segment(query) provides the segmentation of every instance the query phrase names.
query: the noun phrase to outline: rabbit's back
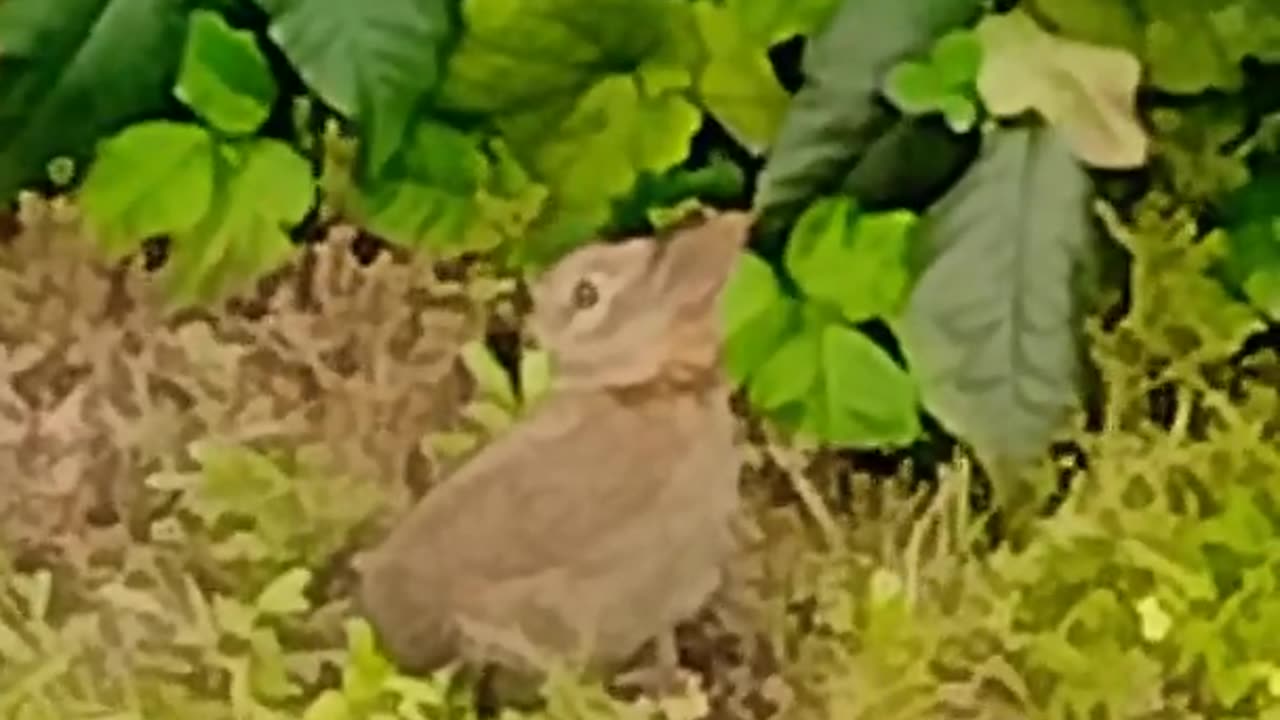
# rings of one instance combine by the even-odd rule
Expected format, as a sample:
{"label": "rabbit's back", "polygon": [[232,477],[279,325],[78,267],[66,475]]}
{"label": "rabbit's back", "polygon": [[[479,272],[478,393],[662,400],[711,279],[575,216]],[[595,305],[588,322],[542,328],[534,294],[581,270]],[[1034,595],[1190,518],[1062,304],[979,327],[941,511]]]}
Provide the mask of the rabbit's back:
{"label": "rabbit's back", "polygon": [[[733,422],[722,385],[697,393],[650,393],[636,398],[602,390],[553,396],[530,417],[478,455],[420,503],[382,546],[365,559],[362,606],[397,659],[411,667],[437,666],[461,650],[459,625],[484,632],[497,644],[523,639],[556,653],[588,653],[600,663],[624,659],[648,639],[696,610],[719,583],[720,569],[733,547],[729,527],[736,508],[739,464],[734,446]],[[511,660],[501,649],[471,649],[476,653]]]}

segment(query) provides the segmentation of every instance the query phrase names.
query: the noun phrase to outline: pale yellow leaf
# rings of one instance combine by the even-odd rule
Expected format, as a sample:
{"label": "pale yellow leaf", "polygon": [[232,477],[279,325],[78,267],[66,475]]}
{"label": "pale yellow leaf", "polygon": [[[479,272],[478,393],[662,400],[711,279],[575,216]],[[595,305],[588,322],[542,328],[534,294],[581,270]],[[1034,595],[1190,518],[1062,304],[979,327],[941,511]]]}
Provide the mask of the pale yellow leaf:
{"label": "pale yellow leaf", "polygon": [[1140,61],[1126,50],[1071,40],[1048,33],[1023,11],[988,16],[975,29],[984,49],[976,87],[987,110],[995,116],[1009,117],[1033,110],[1061,132],[1076,155],[1088,165],[1112,169],[1136,168],[1147,162],[1150,140],[1136,113],[1136,93],[1141,75]]}

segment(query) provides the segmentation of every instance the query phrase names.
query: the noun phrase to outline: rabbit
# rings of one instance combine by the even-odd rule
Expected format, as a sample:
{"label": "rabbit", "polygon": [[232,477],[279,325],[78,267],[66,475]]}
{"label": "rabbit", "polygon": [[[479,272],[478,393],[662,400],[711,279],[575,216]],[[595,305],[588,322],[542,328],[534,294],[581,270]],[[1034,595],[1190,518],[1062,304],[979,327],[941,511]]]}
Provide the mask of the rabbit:
{"label": "rabbit", "polygon": [[739,459],[727,383],[720,368],[719,298],[745,243],[753,219],[748,212],[709,213],[670,232],[670,240],[640,236],[613,244],[592,244],[570,252],[531,285],[531,328],[557,369],[550,390],[528,415],[478,453],[418,502],[388,536],[360,559],[357,604],[391,659],[410,672],[430,672],[461,658],[470,663],[503,666],[542,677],[557,659],[608,672],[618,670],[652,640],[655,644],[657,677],[675,673],[674,626],[697,612],[719,588],[736,545],[731,523],[739,507]]}

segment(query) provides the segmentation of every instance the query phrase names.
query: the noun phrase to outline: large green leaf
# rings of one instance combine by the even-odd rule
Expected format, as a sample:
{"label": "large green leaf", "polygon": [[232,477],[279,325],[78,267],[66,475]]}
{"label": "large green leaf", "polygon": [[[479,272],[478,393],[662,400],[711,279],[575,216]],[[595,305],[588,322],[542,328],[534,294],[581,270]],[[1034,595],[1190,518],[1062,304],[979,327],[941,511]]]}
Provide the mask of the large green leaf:
{"label": "large green leaf", "polygon": [[464,6],[466,32],[450,59],[440,101],[448,109],[490,115],[534,178],[548,185],[553,197],[540,224],[556,228],[550,235],[589,233],[609,218],[610,201],[630,189],[641,171],[662,172],[686,158],[690,140],[700,124],[702,115],[688,97],[704,55],[690,5],[682,0],[467,0]]}
{"label": "large green leaf", "polygon": [[80,190],[79,198],[86,216],[95,229],[100,244],[110,257],[119,257],[136,250],[142,241],[154,235],[181,233],[192,231],[210,209],[213,199],[216,153],[215,139],[206,129],[197,125],[162,121],[150,121],[136,124],[100,145],[97,158],[91,167]]}
{"label": "large green leaf", "polygon": [[815,203],[800,217],[792,231],[785,250],[785,266],[808,298],[834,307],[850,322],[857,323],[894,314],[898,309],[908,284],[907,256],[918,218],[907,210],[860,215],[851,202],[842,198],[826,198]]}
{"label": "large green leaf", "polygon": [[736,140],[754,154],[762,152],[773,139],[784,116],[790,98],[775,76],[767,54],[768,42],[752,35],[737,14],[730,9],[704,2],[694,5],[695,17],[709,56],[698,77],[697,86],[699,98],[713,116],[734,135]]}
{"label": "large green leaf", "polygon": [[293,249],[287,230],[302,220],[315,199],[315,184],[308,161],[287,144],[271,139],[253,139],[242,144],[221,147],[225,165],[218,169],[217,201],[200,225],[189,232],[175,235],[166,271],[168,285],[176,301],[182,303],[211,299],[221,292],[255,280],[261,275],[277,268],[288,259]]}
{"label": "large green leaf", "polygon": [[175,94],[214,128],[231,135],[252,134],[267,120],[278,91],[271,70],[252,33],[231,28],[220,14],[206,9],[193,12]]}
{"label": "large green leaf", "polygon": [[1095,239],[1089,213],[1091,182],[1062,137],[1051,129],[1037,126],[996,130],[986,137],[980,158],[948,194],[929,211],[923,230],[924,264],[896,330],[919,382],[926,407],[954,432],[974,447],[984,461],[1002,467],[1031,459],[1044,450],[1051,437],[1078,402],[1081,362],[1079,341],[1082,301],[1077,295]]}
{"label": "large green leaf", "polygon": [[[875,154],[874,145],[898,122],[892,110],[878,99],[885,74],[900,61],[923,52],[948,31],[966,23],[981,10],[981,0],[844,0],[826,28],[812,39],[803,62],[807,82],[794,97],[760,178],[754,203],[760,212],[794,217],[811,198],[844,186],[865,156]],[[888,160],[900,154],[878,155],[877,176],[862,184],[871,186],[884,185],[886,180],[906,178]],[[952,152],[922,158],[933,176],[949,173],[957,157]]]}
{"label": "large green leaf", "polygon": [[799,303],[784,293],[772,268],[768,263],[753,253],[747,253],[742,256],[722,295],[722,324],[725,339],[724,350],[726,368],[735,382],[742,384],[765,362],[783,341],[799,317]]}
{"label": "large green leaf", "polygon": [[366,170],[376,175],[399,146],[413,110],[441,78],[441,58],[454,32],[449,0],[379,0],[375,2],[354,2],[347,0],[257,0],[272,18],[269,33],[308,85],[328,104],[359,123]]}
{"label": "large green leaf", "polygon": [[5,0],[0,3],[0,199],[11,197],[25,184],[39,177],[48,161],[55,156],[87,153],[96,141],[132,122],[152,115],[169,103],[183,44],[187,10],[185,0]]}

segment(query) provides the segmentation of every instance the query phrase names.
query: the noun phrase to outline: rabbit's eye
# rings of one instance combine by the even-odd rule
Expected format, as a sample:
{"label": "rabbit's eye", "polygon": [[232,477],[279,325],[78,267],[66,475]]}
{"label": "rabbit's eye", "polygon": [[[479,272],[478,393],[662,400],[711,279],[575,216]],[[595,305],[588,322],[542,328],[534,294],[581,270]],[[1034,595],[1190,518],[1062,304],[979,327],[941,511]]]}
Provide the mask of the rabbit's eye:
{"label": "rabbit's eye", "polygon": [[573,305],[580,310],[585,310],[594,307],[599,301],[599,292],[595,284],[586,279],[580,279],[574,287],[571,296]]}

